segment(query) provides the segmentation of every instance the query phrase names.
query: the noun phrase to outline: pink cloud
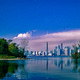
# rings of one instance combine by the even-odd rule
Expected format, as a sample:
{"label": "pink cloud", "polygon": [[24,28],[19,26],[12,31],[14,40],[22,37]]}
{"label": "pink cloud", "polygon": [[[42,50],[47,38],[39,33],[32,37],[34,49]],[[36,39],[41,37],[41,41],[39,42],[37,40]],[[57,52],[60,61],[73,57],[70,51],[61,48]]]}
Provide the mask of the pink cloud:
{"label": "pink cloud", "polygon": [[[71,31],[63,32],[53,33],[45,35],[34,37],[32,37],[30,36],[28,47],[30,48],[25,47],[27,48],[25,49],[29,49],[31,52],[31,50],[34,51],[41,51],[41,50],[45,51],[46,49],[46,42],[50,43],[49,44],[49,50],[51,50],[55,48],[55,46],[57,46],[61,44],[62,42],[64,47],[67,46],[73,47],[72,46],[72,45],[77,44],[78,44],[78,43],[80,39],[80,30],[74,30],[76,31]],[[21,34],[21,36],[22,36],[22,35]],[[25,38],[26,38],[26,37],[25,36]],[[16,39],[16,41],[17,41],[17,40]]]}

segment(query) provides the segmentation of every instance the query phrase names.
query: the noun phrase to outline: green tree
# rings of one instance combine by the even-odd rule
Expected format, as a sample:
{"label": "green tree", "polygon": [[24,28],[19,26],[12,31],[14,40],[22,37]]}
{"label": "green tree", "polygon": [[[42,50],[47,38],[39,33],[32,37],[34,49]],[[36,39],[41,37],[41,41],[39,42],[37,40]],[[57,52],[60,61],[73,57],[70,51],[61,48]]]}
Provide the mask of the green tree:
{"label": "green tree", "polygon": [[20,58],[25,57],[26,57],[24,54],[23,48],[18,48],[18,45],[17,47],[16,43],[11,43],[9,46],[9,50],[11,55],[17,57],[22,57]]}
{"label": "green tree", "polygon": [[72,57],[77,59],[78,57],[78,49],[76,45],[73,45],[74,50],[74,54],[73,52]]}
{"label": "green tree", "polygon": [[8,46],[12,41],[10,38],[8,41]]}
{"label": "green tree", "polygon": [[9,50],[8,49],[8,41],[7,43],[6,39],[2,38],[0,40],[0,54],[8,54]]}
{"label": "green tree", "polygon": [[24,45],[25,41],[23,41],[22,45],[23,43],[23,47],[21,49],[17,46],[20,46],[15,43],[10,43],[13,41],[9,39],[8,42],[6,39],[2,38],[0,40],[0,55],[4,56],[2,55],[6,56],[4,55],[8,56],[6,55],[10,56],[21,57],[26,57],[24,54],[25,50],[25,46],[27,45]]}
{"label": "green tree", "polygon": [[17,46],[16,47],[16,43],[11,43],[9,46],[9,50],[12,56],[20,57],[18,55],[19,50]]}

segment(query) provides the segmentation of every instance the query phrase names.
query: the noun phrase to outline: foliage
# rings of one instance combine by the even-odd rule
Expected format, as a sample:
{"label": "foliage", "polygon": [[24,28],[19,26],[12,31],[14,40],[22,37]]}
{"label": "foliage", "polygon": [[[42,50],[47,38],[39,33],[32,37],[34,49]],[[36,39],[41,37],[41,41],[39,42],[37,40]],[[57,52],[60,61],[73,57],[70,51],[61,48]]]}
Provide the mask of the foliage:
{"label": "foliage", "polygon": [[[80,58],[80,52],[78,52],[78,48],[80,49],[80,44],[78,44],[78,47],[75,45],[73,45],[74,51],[73,55],[72,53],[72,58],[76,58],[74,59]],[[80,42],[80,41],[79,40],[79,42]]]}
{"label": "foliage", "polygon": [[2,38],[1,40],[0,38],[0,54],[7,54],[9,52],[8,47],[8,41],[7,43],[6,39]]}
{"label": "foliage", "polygon": [[24,50],[25,52],[24,48],[18,48],[18,45],[15,43],[10,43],[13,41],[9,39],[8,42],[6,39],[2,38],[0,40],[0,58],[4,58],[7,59],[12,57],[10,56],[18,57],[22,57],[20,58],[25,57],[26,58],[25,54],[24,56]]}
{"label": "foliage", "polygon": [[14,56],[14,54],[17,58],[18,54],[18,46],[17,48],[16,43],[11,43],[9,46],[9,50],[12,56]]}
{"label": "foliage", "polygon": [[10,38],[8,41],[8,43],[9,45],[12,41]]}

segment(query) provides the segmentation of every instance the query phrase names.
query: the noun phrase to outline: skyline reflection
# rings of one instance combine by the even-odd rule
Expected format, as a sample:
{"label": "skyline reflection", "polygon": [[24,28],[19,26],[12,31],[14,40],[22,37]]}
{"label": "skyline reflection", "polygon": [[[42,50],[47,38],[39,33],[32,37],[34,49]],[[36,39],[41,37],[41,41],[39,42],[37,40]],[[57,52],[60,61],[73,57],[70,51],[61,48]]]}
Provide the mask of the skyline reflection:
{"label": "skyline reflection", "polygon": [[[54,79],[55,77],[53,76],[56,76],[56,80],[58,75],[58,77],[62,76],[62,78],[66,77],[67,79],[67,77],[71,78],[72,74],[74,75],[78,75],[74,73],[78,73],[79,74],[78,77],[80,77],[80,60],[78,59],[65,58],[59,57],[61,58],[57,58],[49,57],[51,58],[47,57],[49,58],[44,57],[42,58],[38,57],[36,58],[31,58],[30,60],[26,60],[12,61],[0,61],[0,63],[3,65],[0,65],[0,79],[8,80],[12,78],[17,80],[19,79],[20,80],[24,80],[22,79],[27,80],[25,79],[30,80],[35,80],[33,79],[37,80],[38,78],[42,79],[44,76],[44,79],[42,80],[46,80],[46,76],[48,80],[52,79],[51,78]],[[73,80],[74,78],[78,79],[77,78],[76,76],[73,76]],[[48,79],[49,77],[50,76],[50,79]],[[4,72],[5,69],[5,74]]]}

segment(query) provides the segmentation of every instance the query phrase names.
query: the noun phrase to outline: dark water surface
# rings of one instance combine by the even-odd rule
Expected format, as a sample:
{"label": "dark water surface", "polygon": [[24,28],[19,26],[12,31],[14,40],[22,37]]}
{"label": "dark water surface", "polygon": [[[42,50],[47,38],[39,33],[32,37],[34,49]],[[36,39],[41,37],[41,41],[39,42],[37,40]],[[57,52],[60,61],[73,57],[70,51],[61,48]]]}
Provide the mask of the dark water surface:
{"label": "dark water surface", "polygon": [[80,80],[80,59],[75,60],[68,57],[47,57],[49,58],[45,57],[31,57],[31,59],[29,60],[22,60],[6,61],[0,61],[0,80]]}

